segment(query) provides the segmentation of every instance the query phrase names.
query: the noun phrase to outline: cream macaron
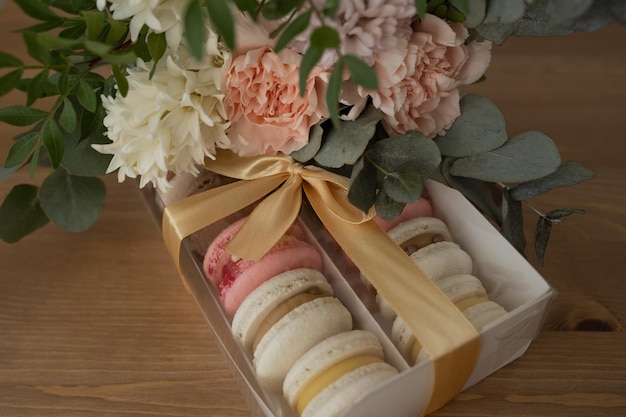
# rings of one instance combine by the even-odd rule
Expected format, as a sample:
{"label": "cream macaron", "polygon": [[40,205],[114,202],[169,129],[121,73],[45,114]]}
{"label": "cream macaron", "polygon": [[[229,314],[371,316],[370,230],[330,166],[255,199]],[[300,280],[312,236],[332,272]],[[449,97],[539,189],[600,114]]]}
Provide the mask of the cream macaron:
{"label": "cream macaron", "polygon": [[356,401],[368,391],[398,374],[397,369],[384,361],[383,348],[374,333],[362,330],[353,330],[337,334],[324,340],[312,348],[297,361],[286,376],[283,386],[283,393],[288,403],[302,417],[335,417],[340,415]]}

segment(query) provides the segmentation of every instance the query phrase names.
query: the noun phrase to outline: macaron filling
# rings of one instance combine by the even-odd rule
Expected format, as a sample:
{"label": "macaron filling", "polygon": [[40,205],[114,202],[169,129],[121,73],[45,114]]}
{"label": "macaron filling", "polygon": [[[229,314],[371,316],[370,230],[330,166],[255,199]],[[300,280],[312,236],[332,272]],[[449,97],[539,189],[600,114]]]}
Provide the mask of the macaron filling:
{"label": "macaron filling", "polygon": [[313,399],[328,386],[343,376],[363,366],[378,362],[383,362],[382,359],[373,355],[361,355],[346,359],[332,366],[324,371],[309,383],[301,392],[296,402],[296,410],[300,416],[304,410]]}
{"label": "macaron filling", "polygon": [[423,234],[417,235],[401,243],[399,246],[409,255],[433,243],[441,242],[446,240],[442,234],[438,233],[427,233]]}

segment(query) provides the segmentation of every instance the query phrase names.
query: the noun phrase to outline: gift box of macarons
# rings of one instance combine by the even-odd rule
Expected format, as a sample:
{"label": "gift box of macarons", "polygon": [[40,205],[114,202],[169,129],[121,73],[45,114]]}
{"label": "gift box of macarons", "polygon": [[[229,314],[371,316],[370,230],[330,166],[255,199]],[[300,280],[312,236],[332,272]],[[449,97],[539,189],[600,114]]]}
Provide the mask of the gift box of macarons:
{"label": "gift box of macarons", "polygon": [[[390,222],[375,216],[343,232],[319,212],[326,209],[305,199],[293,221],[282,212],[275,216],[287,222],[276,239],[266,237],[264,216],[257,214],[258,223],[251,221],[264,203],[265,193],[226,208],[231,196],[251,193],[238,188],[243,183],[209,171],[199,177],[181,175],[172,179],[172,191],[147,196],[156,216],[163,219],[164,240],[175,260],[187,289],[191,292],[231,366],[253,416],[311,417],[387,415],[391,403],[396,417],[426,415],[444,405],[461,392],[522,355],[538,331],[555,292],[530,265],[458,191],[429,180],[419,200],[406,206],[399,217]],[[253,256],[241,255],[231,246],[248,225],[248,230],[239,241],[261,253]],[[217,216],[206,214],[216,201],[220,202]],[[218,199],[202,201],[209,194]]]}

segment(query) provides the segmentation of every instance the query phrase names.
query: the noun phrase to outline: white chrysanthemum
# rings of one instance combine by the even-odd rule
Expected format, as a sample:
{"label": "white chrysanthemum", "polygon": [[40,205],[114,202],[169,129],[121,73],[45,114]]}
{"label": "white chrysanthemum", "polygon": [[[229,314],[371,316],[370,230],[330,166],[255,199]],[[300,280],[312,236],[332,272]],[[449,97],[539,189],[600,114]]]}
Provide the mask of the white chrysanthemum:
{"label": "white chrysanthemum", "polygon": [[136,68],[128,70],[129,91],[124,98],[120,93],[115,97],[101,97],[107,113],[103,123],[107,129],[106,135],[113,143],[93,146],[98,152],[114,155],[107,172],[118,170],[118,181],[122,181],[127,177],[134,178],[141,175],[140,188],[150,182],[164,192],[168,187],[167,172],[198,174],[197,165],[203,163],[205,157],[214,157],[216,148],[226,148],[231,144],[225,133],[229,125],[226,116],[220,84],[222,65],[229,56],[218,48],[217,36],[213,34],[207,43],[207,49],[216,52],[199,63],[190,56],[187,49],[182,47],[174,54],[167,55],[159,63],[151,79],[152,64],[139,61]]}
{"label": "white chrysanthemum", "polygon": [[[181,41],[183,32],[183,22],[184,14],[191,0],[108,0],[110,4],[110,9],[112,13],[112,17],[117,20],[131,19],[129,28],[132,40],[136,41],[141,30],[144,25],[148,27],[150,32],[155,33],[165,33],[168,46],[173,49],[177,48]],[[97,6],[99,10],[103,10],[106,6],[106,0],[97,0]]]}

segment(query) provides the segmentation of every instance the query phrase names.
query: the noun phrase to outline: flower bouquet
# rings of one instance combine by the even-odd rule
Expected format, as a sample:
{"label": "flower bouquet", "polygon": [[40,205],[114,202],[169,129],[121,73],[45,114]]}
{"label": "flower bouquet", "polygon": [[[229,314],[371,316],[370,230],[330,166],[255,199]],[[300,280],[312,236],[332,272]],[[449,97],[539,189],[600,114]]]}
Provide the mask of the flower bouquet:
{"label": "flower bouquet", "polygon": [[[337,252],[346,253],[381,292],[391,295],[403,289],[403,279],[386,283],[377,278],[385,262],[370,259],[354,241],[366,235],[385,242],[386,238],[369,226],[374,216],[389,222],[401,215],[406,206],[428,195],[436,204],[436,216],[446,220],[463,246],[475,247],[471,254],[490,289],[513,314],[479,335],[483,346],[477,353],[478,333],[462,330],[453,347],[437,348],[420,335],[433,359],[402,374],[352,410],[352,416],[385,402],[401,405],[403,415],[435,409],[455,394],[521,354],[539,326],[553,292],[516,252],[524,253],[522,203],[553,188],[574,185],[594,175],[575,160],[563,162],[553,140],[536,130],[508,137],[504,116],[489,98],[463,92],[463,86],[485,81],[493,47],[516,35],[551,36],[599,28],[615,20],[626,21],[626,11],[620,2],[568,1],[394,0],[390,1],[336,0],[115,0],[111,1],[15,0],[21,10],[38,22],[21,31],[33,65],[0,51],[0,92],[4,95],[15,88],[25,93],[27,103],[0,109],[0,122],[29,128],[17,137],[0,171],[2,179],[21,169],[37,170],[41,164],[51,168],[40,186],[18,185],[11,190],[0,207],[0,238],[13,243],[50,221],[71,231],[83,231],[96,221],[106,193],[99,175],[116,172],[120,181],[137,177],[141,189],[150,184],[164,200],[177,191],[177,179],[208,175],[228,184],[166,206],[164,217],[164,238],[187,283],[264,415],[291,415],[280,399],[257,385],[247,357],[226,334],[231,320],[219,309],[219,300],[205,280],[196,280],[198,260],[186,253],[185,238],[260,200],[232,250],[238,257],[256,259],[263,256],[301,214],[302,199],[322,224],[308,222],[307,237],[325,255],[326,274],[343,283],[345,270],[335,268]],[[559,208],[538,214],[534,248],[542,263],[552,224],[582,209]],[[335,291],[363,326],[386,341],[386,332],[349,287]],[[416,309],[390,297],[389,301],[401,317],[415,316]],[[394,254],[401,277],[416,273],[403,254]],[[400,370],[412,368],[386,343],[386,353]],[[494,247],[504,247],[499,263],[483,261]],[[434,378],[436,382],[415,398],[414,385]],[[466,361],[459,377],[440,371]],[[408,286],[410,295],[432,292],[431,286]],[[454,319],[442,327],[467,329],[463,321]],[[414,335],[432,332],[409,320]],[[515,278],[529,291],[503,286]],[[496,226],[514,250],[490,231]],[[330,253],[327,241],[339,243],[339,250]],[[438,297],[435,310],[449,311]],[[52,105],[46,110],[38,108],[42,98]],[[189,218],[201,218],[188,227]]]}

